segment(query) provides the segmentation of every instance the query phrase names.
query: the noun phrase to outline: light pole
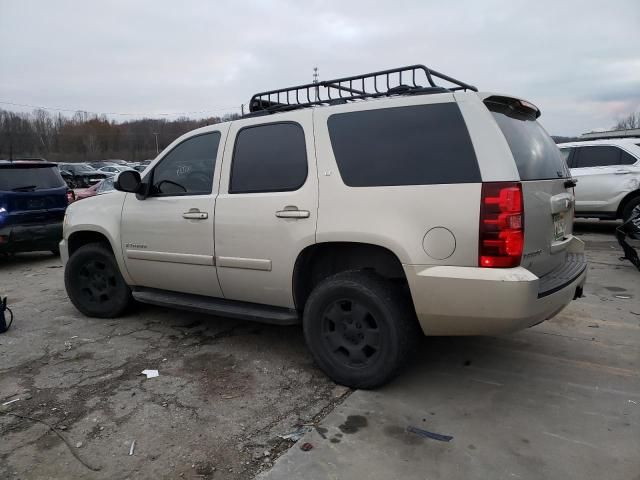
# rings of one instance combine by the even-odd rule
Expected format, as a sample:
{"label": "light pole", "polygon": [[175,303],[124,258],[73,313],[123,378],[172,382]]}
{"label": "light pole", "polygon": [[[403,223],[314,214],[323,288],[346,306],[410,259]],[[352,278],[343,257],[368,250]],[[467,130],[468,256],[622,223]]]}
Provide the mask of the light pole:
{"label": "light pole", "polygon": [[151,133],[155,136],[156,148],[156,152],[158,155],[159,151],[159,147],[158,140],[159,133],[155,132],[153,132]]}

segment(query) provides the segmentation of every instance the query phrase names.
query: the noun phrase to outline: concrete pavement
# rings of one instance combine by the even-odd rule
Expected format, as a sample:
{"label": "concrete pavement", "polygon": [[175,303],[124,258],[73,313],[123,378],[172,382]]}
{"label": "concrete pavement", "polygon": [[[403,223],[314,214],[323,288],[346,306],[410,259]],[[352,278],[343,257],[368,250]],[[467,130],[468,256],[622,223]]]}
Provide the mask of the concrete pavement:
{"label": "concrete pavement", "polygon": [[[310,442],[314,448],[307,453],[294,446],[260,480],[293,479],[448,479],[640,479],[640,271],[619,260],[620,251],[614,239],[611,224],[583,222],[576,227],[587,244],[590,268],[585,298],[575,302],[553,320],[517,334],[494,338],[428,338],[423,342],[422,351],[412,368],[395,382],[377,391],[356,391],[321,422],[320,428],[309,433],[297,443]],[[454,437],[449,443],[423,437],[406,430],[410,426]]]}

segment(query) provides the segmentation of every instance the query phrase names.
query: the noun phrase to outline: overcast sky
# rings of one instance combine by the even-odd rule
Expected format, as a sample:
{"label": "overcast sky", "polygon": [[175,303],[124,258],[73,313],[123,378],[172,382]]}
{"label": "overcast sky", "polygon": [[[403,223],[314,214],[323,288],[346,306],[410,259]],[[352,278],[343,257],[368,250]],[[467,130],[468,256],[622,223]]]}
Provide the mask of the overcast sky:
{"label": "overcast sky", "polygon": [[[0,102],[129,114],[158,117],[163,113],[199,112],[194,117],[235,112],[254,92],[312,81],[312,68],[318,65],[321,80],[419,62],[478,86],[482,90],[508,93],[528,99],[542,109],[541,121],[552,135],[571,135],[613,126],[617,119],[640,108],[640,0],[526,1],[359,1],[227,1],[61,1],[0,0]],[[0,109],[31,110],[3,103]],[[122,121],[133,116],[111,115]]]}

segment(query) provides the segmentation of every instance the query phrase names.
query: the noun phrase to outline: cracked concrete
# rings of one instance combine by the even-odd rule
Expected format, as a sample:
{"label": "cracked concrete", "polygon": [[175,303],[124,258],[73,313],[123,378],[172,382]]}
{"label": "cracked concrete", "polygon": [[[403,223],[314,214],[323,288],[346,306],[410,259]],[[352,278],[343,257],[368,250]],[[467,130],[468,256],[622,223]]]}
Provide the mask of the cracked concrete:
{"label": "cracked concrete", "polygon": [[[16,318],[11,330],[0,337],[0,403],[20,398],[5,409],[52,423],[74,445],[82,442],[77,454],[101,469],[94,473],[72,457],[65,444],[45,426],[28,420],[0,415],[0,478],[79,478],[214,478],[245,479],[270,466],[277,456],[292,444],[277,435],[291,431],[298,422],[314,422],[350,392],[330,382],[312,363],[299,328],[262,325],[142,305],[123,319],[105,320],[83,317],[71,306],[64,292],[60,260],[48,254],[33,253],[0,259],[0,294],[8,296]],[[149,380],[139,374],[145,368],[159,369],[160,376]],[[128,456],[132,440],[136,441],[134,455]]]}
{"label": "cracked concrete", "polygon": [[[52,423],[77,449],[79,456],[101,469],[94,473],[72,456],[65,444],[42,423],[0,415],[0,479],[182,479],[250,479],[261,473],[265,479],[296,478],[386,479],[391,478],[636,478],[640,467],[637,454],[640,447],[640,273],[620,260],[611,222],[580,222],[577,231],[587,243],[590,266],[586,297],[572,304],[555,319],[517,334],[493,338],[425,338],[423,350],[410,369],[390,385],[373,392],[352,392],[329,381],[312,363],[299,328],[262,325],[142,305],[122,320],[89,319],[77,313],[65,297],[59,260],[48,254],[26,254],[0,260],[0,295],[8,295],[17,317],[13,328],[0,337],[0,404],[19,398],[5,409]],[[302,439],[315,447],[305,453],[277,435],[291,431],[298,422],[317,426]],[[409,424],[454,436],[450,443],[417,437],[405,431]],[[160,377],[147,379],[139,373],[145,368],[159,369]],[[128,455],[133,439],[136,451]]]}

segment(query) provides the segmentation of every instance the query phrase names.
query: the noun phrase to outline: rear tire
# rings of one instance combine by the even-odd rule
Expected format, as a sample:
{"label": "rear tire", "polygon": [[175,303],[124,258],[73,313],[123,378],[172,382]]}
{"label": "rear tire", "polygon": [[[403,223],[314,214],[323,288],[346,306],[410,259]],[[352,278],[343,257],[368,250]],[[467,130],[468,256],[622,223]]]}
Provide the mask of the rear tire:
{"label": "rear tire", "polygon": [[629,221],[632,215],[633,209],[639,205],[640,205],[640,196],[636,196],[638,197],[633,198],[627,202],[622,211],[622,218],[623,222],[625,222]]}
{"label": "rear tire", "polygon": [[91,243],[81,247],[71,255],[65,269],[65,285],[68,296],[75,307],[82,313],[90,317],[109,318],[118,317],[129,307],[132,302],[131,290],[124,280],[112,252],[103,244],[97,243]]}
{"label": "rear tire", "polygon": [[352,388],[374,388],[382,385],[393,379],[410,358],[421,335],[410,299],[396,286],[376,274],[362,271],[351,271],[339,273],[324,280],[316,286],[305,305],[303,320],[303,328],[307,345],[320,369],[336,382]]}

